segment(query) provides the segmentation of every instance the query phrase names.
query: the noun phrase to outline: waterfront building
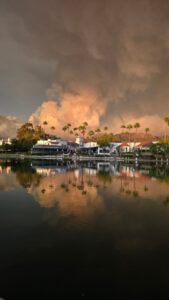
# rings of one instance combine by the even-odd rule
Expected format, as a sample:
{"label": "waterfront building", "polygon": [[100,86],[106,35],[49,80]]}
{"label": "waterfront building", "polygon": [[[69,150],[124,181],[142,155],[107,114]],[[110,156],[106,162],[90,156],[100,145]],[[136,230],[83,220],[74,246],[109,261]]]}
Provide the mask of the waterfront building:
{"label": "waterfront building", "polygon": [[11,145],[11,139],[9,138],[2,138],[4,139],[0,139],[0,146],[4,145],[5,144]]}
{"label": "waterfront building", "polygon": [[77,137],[76,138],[75,143],[79,145],[79,146],[83,146],[84,144],[84,138],[79,136]]}
{"label": "waterfront building", "polygon": [[53,140],[49,139],[47,140],[41,140],[37,141],[37,143],[32,147],[31,152],[32,154],[37,155],[55,155],[59,154],[68,153],[69,148],[68,143],[67,141],[60,139]]}

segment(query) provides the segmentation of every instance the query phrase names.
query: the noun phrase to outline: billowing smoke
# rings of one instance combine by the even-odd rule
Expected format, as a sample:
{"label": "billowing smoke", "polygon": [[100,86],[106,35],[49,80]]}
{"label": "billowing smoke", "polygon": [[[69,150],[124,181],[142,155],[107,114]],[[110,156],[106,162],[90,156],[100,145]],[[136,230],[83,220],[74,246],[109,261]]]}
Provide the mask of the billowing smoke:
{"label": "billowing smoke", "polygon": [[62,127],[68,123],[70,123],[74,126],[79,126],[81,123],[86,121],[91,126],[95,128],[99,126],[101,117],[105,112],[106,107],[104,102],[99,101],[94,93],[88,91],[84,91],[79,94],[73,95],[70,93],[66,93],[62,95],[59,102],[54,101],[50,100],[45,102],[39,107],[35,113],[34,112],[28,120],[34,124],[41,124],[43,127],[43,123],[45,120],[48,124],[46,126],[49,132],[52,126],[56,127],[56,132],[60,134],[63,133]]}
{"label": "billowing smoke", "polygon": [[[29,118],[35,123],[49,122],[49,126],[55,126],[59,131],[66,122],[77,124],[87,120],[93,127],[108,125],[114,133],[119,131],[120,125],[124,123],[141,122],[143,127],[151,127],[152,132],[161,133],[163,128],[161,119],[169,112],[169,91],[168,87],[169,77],[168,67],[169,61],[169,6],[168,1],[152,0],[137,1],[133,0],[74,0],[70,1],[64,0],[32,0],[28,1],[24,0],[3,0],[3,14],[10,14],[11,26],[8,32],[23,51],[25,57],[34,57],[30,60],[31,68],[26,67],[29,74],[28,81],[34,88],[36,81],[39,88],[39,77],[44,83],[44,91],[48,80],[44,75],[44,63],[56,66],[55,75],[48,85],[46,101],[40,105],[38,101],[36,107],[40,107]],[[32,111],[35,110],[36,99],[27,105],[32,105]],[[25,92],[31,95],[31,88]],[[24,56],[21,64],[24,65]],[[36,65],[36,70],[32,67]]]}
{"label": "billowing smoke", "polygon": [[22,123],[18,121],[15,117],[9,116],[0,116],[0,138],[2,138],[15,137],[17,129],[21,124]]}

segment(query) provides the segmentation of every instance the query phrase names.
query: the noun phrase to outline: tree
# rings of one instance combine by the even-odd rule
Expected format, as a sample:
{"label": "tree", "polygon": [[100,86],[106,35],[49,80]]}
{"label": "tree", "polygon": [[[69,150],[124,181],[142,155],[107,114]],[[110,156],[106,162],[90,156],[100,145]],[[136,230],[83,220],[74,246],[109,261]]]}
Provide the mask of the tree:
{"label": "tree", "polygon": [[83,124],[78,127],[78,129],[80,133],[83,137],[84,139],[86,131],[86,126],[84,125],[85,121]]}
{"label": "tree", "polygon": [[98,127],[95,131],[96,133],[100,133],[101,131],[100,127],[99,129]]}
{"label": "tree", "polygon": [[96,138],[96,140],[99,146],[104,147],[109,146],[109,145],[112,141],[113,137],[112,134],[108,134],[106,133]]}
{"label": "tree", "polygon": [[[169,117],[164,117],[164,122],[165,122],[168,127],[169,125]],[[166,131],[165,133],[165,140],[166,138]]]}
{"label": "tree", "polygon": [[67,127],[68,135],[68,139],[70,135],[70,129],[72,125],[69,123],[68,122],[66,126]]}
{"label": "tree", "polygon": [[[49,124],[48,123],[47,121],[44,121],[43,124],[45,127]],[[46,138],[45,131],[44,133],[44,140]]]}
{"label": "tree", "polygon": [[146,134],[146,137],[147,135],[150,130],[148,127],[144,129],[144,130]]}
{"label": "tree", "polygon": [[129,130],[129,143],[131,139],[131,135],[130,132],[133,127],[131,124],[128,124],[126,128]]}
{"label": "tree", "polygon": [[83,122],[83,125],[86,127],[88,127],[88,123],[86,122],[87,121]]}
{"label": "tree", "polygon": [[108,129],[108,127],[106,125],[104,128],[105,133]]}
{"label": "tree", "polygon": [[134,125],[135,130],[136,128],[136,134],[139,127],[140,129],[140,123],[136,122]]}
{"label": "tree", "polygon": [[88,137],[90,141],[92,141],[94,136],[94,131],[92,130],[91,129],[88,133]]}
{"label": "tree", "polygon": [[12,147],[13,151],[29,151],[36,142],[44,136],[44,132],[41,126],[37,126],[34,128],[32,123],[28,123],[30,122],[23,124],[17,131],[17,139],[14,139],[12,142]]}
{"label": "tree", "polygon": [[134,127],[130,124],[128,124],[126,128],[130,130]]}
{"label": "tree", "polygon": [[68,128],[67,129],[67,125],[66,125],[61,129],[65,132],[66,132]]}
{"label": "tree", "polygon": [[169,125],[169,117],[165,117],[164,120],[167,125],[168,127]]}
{"label": "tree", "polygon": [[33,124],[29,122],[28,122],[24,124],[17,130],[17,137],[19,140],[28,139],[32,139],[34,134],[34,131]]}

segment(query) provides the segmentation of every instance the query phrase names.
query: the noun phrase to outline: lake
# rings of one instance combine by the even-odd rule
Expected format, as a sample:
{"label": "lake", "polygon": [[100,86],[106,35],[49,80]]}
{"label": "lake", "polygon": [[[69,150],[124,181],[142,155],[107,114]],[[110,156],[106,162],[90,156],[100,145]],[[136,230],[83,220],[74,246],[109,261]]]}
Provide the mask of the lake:
{"label": "lake", "polygon": [[120,163],[98,163],[68,164],[46,161],[35,161],[0,160],[0,272],[1,276],[0,285],[0,297],[7,299],[75,299],[87,298],[118,299],[127,296],[131,299],[141,299],[157,297],[161,299],[168,299],[169,285],[169,167],[148,165],[124,165]]}

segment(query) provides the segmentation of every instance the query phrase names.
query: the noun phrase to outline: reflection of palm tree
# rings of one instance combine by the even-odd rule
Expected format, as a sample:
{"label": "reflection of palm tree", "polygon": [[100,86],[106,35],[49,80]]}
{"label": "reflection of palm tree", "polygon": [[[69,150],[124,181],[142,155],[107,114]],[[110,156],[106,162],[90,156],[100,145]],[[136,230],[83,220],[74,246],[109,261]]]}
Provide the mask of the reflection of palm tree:
{"label": "reflection of palm tree", "polygon": [[136,181],[135,174],[135,170],[133,170],[133,189],[134,187],[133,193],[133,197],[138,197],[139,195],[139,193],[136,189]]}
{"label": "reflection of palm tree", "polygon": [[108,173],[104,171],[99,171],[97,174],[98,179],[102,182],[103,182],[103,186],[106,187],[106,183],[111,183],[112,181],[111,175]]}
{"label": "reflection of palm tree", "polygon": [[133,197],[138,197],[139,196],[139,192],[135,190],[134,192],[133,190]]}
{"label": "reflection of palm tree", "polygon": [[122,169],[120,172],[120,191],[121,193],[124,192],[123,182],[123,178]]}
{"label": "reflection of palm tree", "polygon": [[147,192],[149,191],[149,189],[146,183],[146,181],[147,177],[145,175],[145,180],[144,191]]}
{"label": "reflection of palm tree", "polygon": [[167,196],[165,200],[163,202],[164,205],[167,206],[169,205],[169,196]]}
{"label": "reflection of palm tree", "polygon": [[126,192],[127,195],[131,195],[131,190],[129,189],[127,189]]}
{"label": "reflection of palm tree", "polygon": [[144,191],[147,192],[149,191],[149,188],[145,185],[144,187]]}

